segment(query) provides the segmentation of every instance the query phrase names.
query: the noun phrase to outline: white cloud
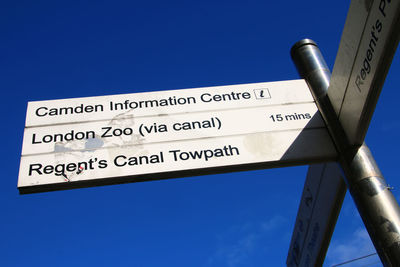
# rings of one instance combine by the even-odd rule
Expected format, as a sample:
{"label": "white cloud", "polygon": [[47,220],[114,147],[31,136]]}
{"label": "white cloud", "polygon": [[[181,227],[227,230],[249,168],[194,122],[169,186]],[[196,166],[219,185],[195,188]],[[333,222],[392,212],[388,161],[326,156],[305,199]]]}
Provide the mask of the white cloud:
{"label": "white cloud", "polygon": [[268,239],[270,234],[274,233],[279,228],[285,229],[286,225],[284,225],[287,221],[284,217],[277,215],[266,221],[247,223],[240,225],[235,225],[228,229],[217,238],[217,246],[215,254],[210,257],[207,263],[207,266],[225,266],[230,267],[249,266],[248,262],[254,254],[256,249],[257,251],[261,247],[265,247],[266,239]]}
{"label": "white cloud", "polygon": [[[347,238],[342,240],[332,241],[327,254],[326,260],[324,266],[330,266],[344,262],[361,257],[374,253],[375,253],[375,249],[366,230],[363,228],[358,228],[355,232]],[[353,262],[350,264],[342,265],[345,267],[366,266],[366,264],[372,263],[378,261],[379,263],[379,259],[377,255]],[[370,265],[373,266],[381,266],[380,264]]]}
{"label": "white cloud", "polygon": [[283,224],[284,222],[285,224],[285,218],[281,216],[277,215],[279,216],[275,216],[269,220],[261,224],[262,230],[266,232],[271,231],[277,228]]}

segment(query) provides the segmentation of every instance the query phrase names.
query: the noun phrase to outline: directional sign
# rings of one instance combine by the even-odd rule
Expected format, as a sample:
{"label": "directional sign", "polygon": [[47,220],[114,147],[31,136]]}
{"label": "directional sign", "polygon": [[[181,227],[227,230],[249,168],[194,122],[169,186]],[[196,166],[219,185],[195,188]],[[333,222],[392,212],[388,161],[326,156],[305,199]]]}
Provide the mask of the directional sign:
{"label": "directional sign", "polygon": [[331,163],[310,165],[308,172],[301,199],[287,259],[287,267],[310,266],[322,266],[330,241],[342,204],[346,192],[346,188],[337,163]]}
{"label": "directional sign", "polygon": [[18,186],[21,193],[27,193],[99,185],[140,181],[241,170],[301,164],[307,164],[311,162],[331,160],[337,156],[321,117],[307,86],[303,80],[192,89],[85,98],[32,102],[28,104],[27,118],[22,153]]}
{"label": "directional sign", "polygon": [[279,105],[297,103],[314,102],[303,80],[288,81],[213,87],[150,92],[103,96],[43,101],[29,102],[27,112],[26,127],[82,122],[119,119],[124,118],[151,116],[156,116],[217,110],[246,108],[251,107]]}
{"label": "directional sign", "polygon": [[350,6],[331,78],[328,95],[351,144],[362,144],[377,101],[387,73],[399,41],[400,35],[400,1],[381,0],[365,1],[358,1],[352,0]]}
{"label": "directional sign", "polygon": [[25,129],[22,155],[68,151],[84,150],[88,147],[95,148],[97,143],[98,148],[105,148],[132,145],[141,145],[149,143],[194,139],[262,132],[281,131],[309,128],[320,128],[324,126],[323,122],[319,115],[314,116],[317,111],[314,103],[302,103],[280,106],[266,106],[260,107],[189,113],[185,113],[159,116],[143,117],[134,117],[101,121],[87,122],[76,124],[65,124],[35,127]]}

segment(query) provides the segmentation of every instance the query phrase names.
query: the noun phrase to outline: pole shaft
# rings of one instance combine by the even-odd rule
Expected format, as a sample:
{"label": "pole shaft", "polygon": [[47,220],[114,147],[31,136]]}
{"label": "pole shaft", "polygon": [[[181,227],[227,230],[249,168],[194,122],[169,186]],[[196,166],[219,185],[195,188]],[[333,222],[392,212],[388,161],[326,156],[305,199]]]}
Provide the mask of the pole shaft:
{"label": "pole shaft", "polygon": [[360,146],[351,146],[341,124],[338,119],[331,103],[328,97],[327,92],[329,86],[330,72],[323,58],[317,45],[311,40],[305,39],[296,43],[291,50],[291,56],[301,77],[305,79],[309,86],[315,99],[339,154],[339,162],[345,175],[345,180],[350,192],[377,252],[384,266],[400,266],[400,209],[396,200],[391,192],[372,155],[365,143]]}

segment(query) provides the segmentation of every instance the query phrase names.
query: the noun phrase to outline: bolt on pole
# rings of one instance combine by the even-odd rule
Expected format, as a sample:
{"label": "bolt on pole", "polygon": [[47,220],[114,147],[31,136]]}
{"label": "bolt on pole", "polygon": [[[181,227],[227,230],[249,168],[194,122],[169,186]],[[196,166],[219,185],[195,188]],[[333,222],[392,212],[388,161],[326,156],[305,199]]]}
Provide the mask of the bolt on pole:
{"label": "bolt on pole", "polygon": [[396,200],[391,192],[372,155],[365,143],[360,146],[351,145],[335,112],[327,94],[331,74],[319,49],[315,42],[309,39],[303,39],[292,46],[291,53],[292,59],[301,77],[305,79],[309,86],[314,98],[323,117],[338,152],[338,161],[345,175],[345,181],[371,239],[380,258],[384,266],[400,266],[400,209]]}

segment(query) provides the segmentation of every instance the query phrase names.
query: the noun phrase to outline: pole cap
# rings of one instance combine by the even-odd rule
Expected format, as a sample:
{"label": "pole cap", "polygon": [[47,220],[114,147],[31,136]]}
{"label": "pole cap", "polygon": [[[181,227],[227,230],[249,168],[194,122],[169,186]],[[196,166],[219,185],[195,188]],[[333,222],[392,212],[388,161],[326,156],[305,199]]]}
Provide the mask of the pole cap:
{"label": "pole cap", "polygon": [[291,57],[293,58],[295,51],[300,48],[307,45],[312,45],[318,47],[318,45],[311,39],[309,39],[305,38],[295,43],[292,47],[290,51]]}

